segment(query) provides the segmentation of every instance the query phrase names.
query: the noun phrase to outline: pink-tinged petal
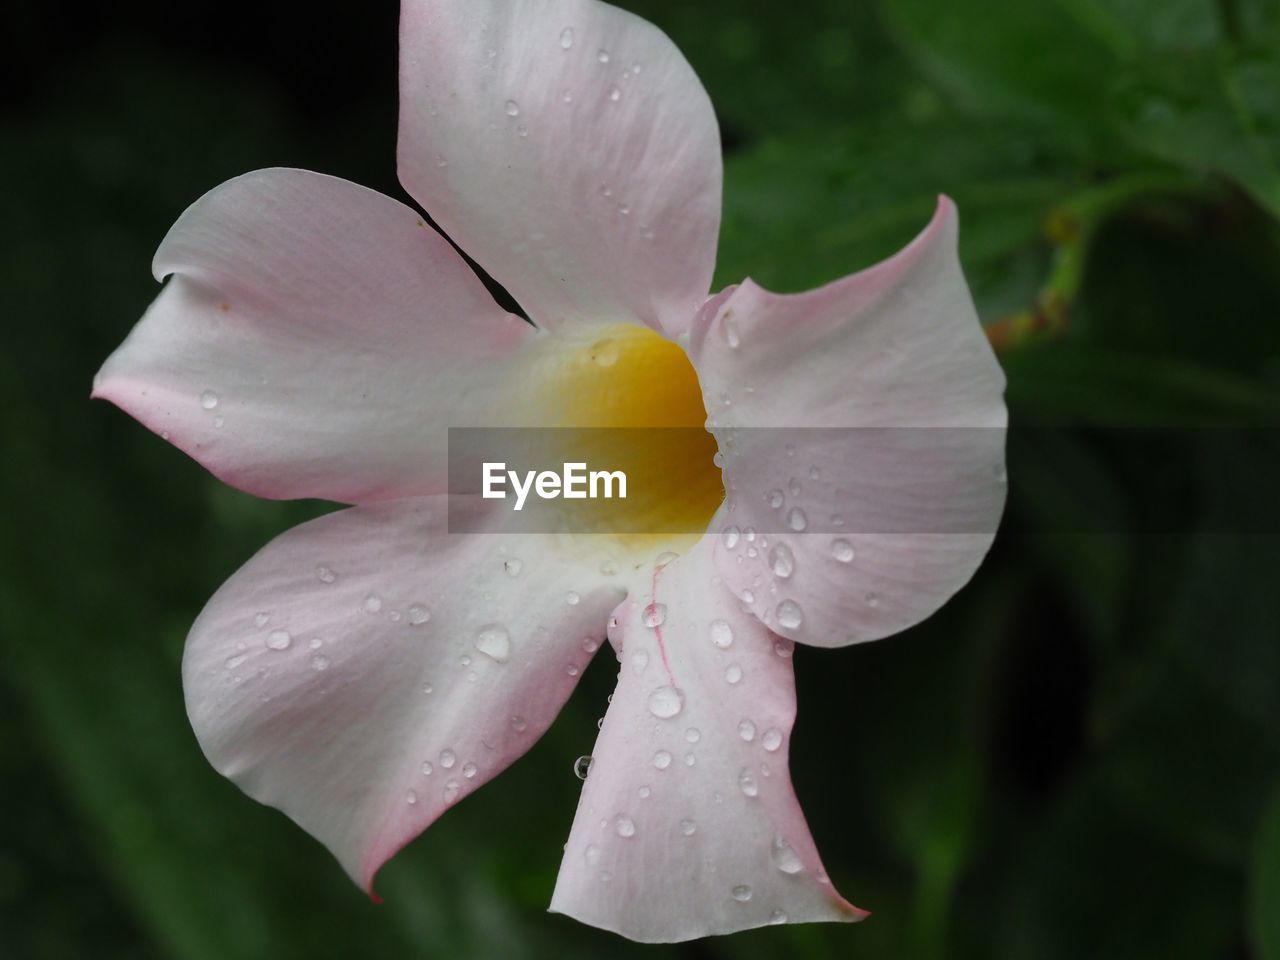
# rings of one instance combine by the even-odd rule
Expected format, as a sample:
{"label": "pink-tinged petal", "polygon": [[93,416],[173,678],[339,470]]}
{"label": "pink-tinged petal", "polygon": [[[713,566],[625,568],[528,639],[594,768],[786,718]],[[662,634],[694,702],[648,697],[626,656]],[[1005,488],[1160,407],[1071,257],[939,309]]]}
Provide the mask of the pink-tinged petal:
{"label": "pink-tinged petal", "polygon": [[371,891],[374,874],[390,856],[448,809],[523,754],[553,720],[603,636],[606,618],[623,593],[564,564],[547,539],[532,536],[448,535],[444,496],[354,507],[300,526],[268,544],[221,588],[202,612],[188,638],[183,668],[188,713],[209,762],[252,797],[283,811],[330,849],[355,881]]}
{"label": "pink-tinged petal", "polygon": [[825,647],[876,639],[895,633],[929,616],[970,579],[991,544],[1005,500],[1003,375],[979,323],[956,255],[957,221],[953,203],[942,197],[933,222],[898,255],[866,271],[801,295],[773,295],[749,281],[699,316],[693,354],[725,464],[727,501],[721,517],[725,529],[743,531],[718,538],[717,567],[727,583],[768,626],[792,639]]}
{"label": "pink-tinged petal", "polygon": [[161,244],[153,266],[158,279],[173,275],[155,303],[95,379],[94,396],[108,399],[171,441],[224,480],[251,493],[274,498],[314,497],[355,503],[445,490],[446,427],[474,423],[500,423],[493,410],[517,408],[525,349],[538,337],[529,325],[499,309],[463,259],[411,209],[383,195],[340,179],[298,170],[272,169],[247,174],[213,189],[184,212]]}
{"label": "pink-tinged petal", "polygon": [[651,595],[627,601],[615,611],[609,633],[621,660],[619,679],[602,727],[561,866],[551,909],[642,942],[671,942],[783,922],[857,921],[866,915],[839,896],[826,875],[792,787],[788,770],[789,741],[796,709],[790,642],[774,635],[743,609],[715,578],[710,539],[703,541],[690,553],[656,572]]}
{"label": "pink-tinged petal", "polygon": [[722,174],[718,127],[708,96],[682,54],[656,27],[625,11],[591,0],[407,0],[402,4],[399,160],[400,180],[449,236],[508,289],[542,328],[639,321],[674,337],[684,331],[709,289],[718,235]]}

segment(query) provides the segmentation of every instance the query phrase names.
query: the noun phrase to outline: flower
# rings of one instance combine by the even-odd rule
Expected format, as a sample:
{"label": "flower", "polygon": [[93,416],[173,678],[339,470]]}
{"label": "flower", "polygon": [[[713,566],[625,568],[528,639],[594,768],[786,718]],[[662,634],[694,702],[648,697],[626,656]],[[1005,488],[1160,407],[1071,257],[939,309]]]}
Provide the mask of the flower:
{"label": "flower", "polygon": [[[323,842],[366,890],[392,853],[524,752],[550,724],[606,633],[622,662],[554,890],[552,909],[641,941],[673,941],[778,922],[861,919],[828,880],[790,784],[787,759],[795,706],[792,643],[834,646],[887,636],[928,616],[970,577],[988,548],[1004,501],[1002,376],[979,326],[956,256],[956,210],[944,197],[925,232],[891,260],[807,294],[773,295],[748,280],[708,298],[719,222],[722,157],[709,98],[673,44],[648,22],[594,0],[405,0],[401,26],[400,180],[445,232],[513,294],[533,323],[502,311],[447,241],[409,207],[348,182],[299,170],[258,170],[217,187],[184,212],[159,247],[154,266],[164,290],[96,379],[93,394],[118,405],[236,487],[269,498],[315,497],[355,505],[294,529],[267,545],[218,591],[192,626],[182,669],[190,721],[210,762],[254,798],[279,808]],[[661,494],[644,505],[667,525],[708,532],[686,537],[570,537],[502,532],[491,504],[475,508],[480,535],[447,533],[447,426],[703,426],[646,452]],[[789,444],[780,427],[839,428],[836,441]]]}

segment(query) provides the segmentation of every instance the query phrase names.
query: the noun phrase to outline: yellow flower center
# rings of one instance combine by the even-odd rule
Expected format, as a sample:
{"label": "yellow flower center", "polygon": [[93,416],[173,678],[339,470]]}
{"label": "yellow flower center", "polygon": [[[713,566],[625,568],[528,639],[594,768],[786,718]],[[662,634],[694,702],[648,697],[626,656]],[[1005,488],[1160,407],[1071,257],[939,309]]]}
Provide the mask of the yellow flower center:
{"label": "yellow flower center", "polygon": [[565,459],[586,462],[588,470],[622,470],[627,476],[627,500],[581,500],[568,507],[573,530],[613,533],[619,547],[641,559],[665,550],[680,552],[698,540],[724,496],[721,472],[714,462],[716,440],[704,429],[707,416],[697,375],[684,349],[647,328],[625,324],[594,331],[591,337],[564,341],[554,361],[545,367],[553,426],[577,428],[565,431]]}

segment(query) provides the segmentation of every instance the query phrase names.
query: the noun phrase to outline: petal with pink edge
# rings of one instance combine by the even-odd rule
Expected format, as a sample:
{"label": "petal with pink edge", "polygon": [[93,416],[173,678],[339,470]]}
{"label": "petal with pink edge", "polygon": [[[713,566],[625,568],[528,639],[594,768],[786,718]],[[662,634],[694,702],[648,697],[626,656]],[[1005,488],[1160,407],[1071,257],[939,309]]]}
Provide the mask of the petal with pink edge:
{"label": "petal with pink edge", "polygon": [[642,942],[673,942],[782,922],[855,921],[866,915],[839,896],[826,876],[787,773],[789,742],[796,709],[790,642],[772,634],[716,581],[709,539],[656,573],[652,594],[619,606],[609,631],[621,661],[618,683],[602,726],[561,867],[551,909]]}
{"label": "petal with pink edge", "polygon": [[699,319],[693,354],[725,464],[727,503],[721,515],[725,528],[744,532],[718,538],[718,571],[751,610],[776,632],[805,643],[829,646],[882,638],[919,622],[945,603],[974,573],[992,542],[1005,500],[1003,375],[981,328],[958,262],[956,213],[944,197],[930,226],[901,253],[870,269],[803,295],[773,295],[747,280],[725,299],[710,302]]}
{"label": "petal with pink edge", "polygon": [[676,47],[656,27],[627,12],[594,0],[546,0],[536,3],[513,3],[506,0],[406,0],[401,9],[399,179],[448,235],[510,291],[540,327],[640,321],[673,337],[684,331],[707,294],[713,270],[720,214],[722,171],[718,127],[707,93]]}
{"label": "petal with pink edge", "polygon": [[457,252],[410,207],[344,180],[299,170],[269,169],[240,176],[210,191],[180,216],[155,255],[156,278],[173,275],[155,303],[95,378],[94,395],[112,401],[236,487],[271,498],[313,497],[358,502],[445,490],[446,426],[502,422],[494,410],[517,410],[525,349],[538,337],[529,325],[501,310]]}
{"label": "petal with pink edge", "polygon": [[574,571],[542,537],[446,534],[445,497],[433,497],[351,508],[300,526],[272,541],[222,587],[200,615],[188,638],[183,667],[188,713],[200,743],[212,765],[257,800],[280,809],[329,848],[356,882],[371,891],[375,872],[389,857],[447,810],[522,755],[552,722],[597,646],[603,642],[604,623],[623,592]]}

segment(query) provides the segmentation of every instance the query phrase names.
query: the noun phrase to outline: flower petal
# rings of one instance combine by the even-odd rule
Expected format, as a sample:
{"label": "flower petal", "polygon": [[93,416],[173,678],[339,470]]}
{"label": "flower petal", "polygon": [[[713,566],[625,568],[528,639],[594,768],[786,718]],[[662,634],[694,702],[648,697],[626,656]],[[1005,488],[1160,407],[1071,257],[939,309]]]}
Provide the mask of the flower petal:
{"label": "flower petal", "polygon": [[402,4],[399,169],[401,181],[448,235],[508,289],[540,327],[640,321],[673,337],[684,331],[709,290],[718,235],[722,173],[718,127],[708,96],[680,52],[656,27],[627,12],[594,0],[546,0],[536,3],[501,0],[407,0]]}
{"label": "flower petal", "polygon": [[979,323],[956,256],[957,222],[953,203],[943,197],[928,228],[898,255],[870,269],[803,295],[775,295],[747,281],[724,300],[710,303],[699,319],[693,354],[725,464],[727,501],[722,523],[745,533],[718,538],[718,568],[728,584],[768,626],[793,639],[825,647],[876,639],[898,632],[930,615],[971,577],[990,545],[1005,502],[1003,376]]}
{"label": "flower petal", "polygon": [[153,265],[158,279],[174,274],[154,304],[95,379],[94,396],[108,399],[184,450],[221,478],[248,492],[274,498],[312,497],[358,502],[445,490],[446,426],[502,422],[492,410],[517,410],[524,349],[537,339],[536,330],[498,308],[475,274],[440,235],[425,225],[416,212],[383,195],[339,179],[297,170],[271,169],[247,174],[213,189],[184,212],[161,244]]}
{"label": "flower petal", "polygon": [[257,800],[281,809],[331,850],[351,876],[368,890],[381,864],[446,810],[522,755],[551,723],[599,643],[607,615],[623,592],[578,574],[539,537],[451,536],[445,532],[445,497],[433,497],[351,508],[300,526],[271,542],[223,586],[200,615],[188,639],[183,668],[189,717],[211,764]]}
{"label": "flower petal", "polygon": [[610,634],[621,660],[619,680],[604,721],[561,866],[551,909],[639,941],[672,942],[788,921],[859,920],[866,914],[843,900],[828,881],[787,774],[789,738],[796,710],[790,642],[772,635],[716,582],[709,538],[655,574],[652,599],[629,600],[615,611]]}

